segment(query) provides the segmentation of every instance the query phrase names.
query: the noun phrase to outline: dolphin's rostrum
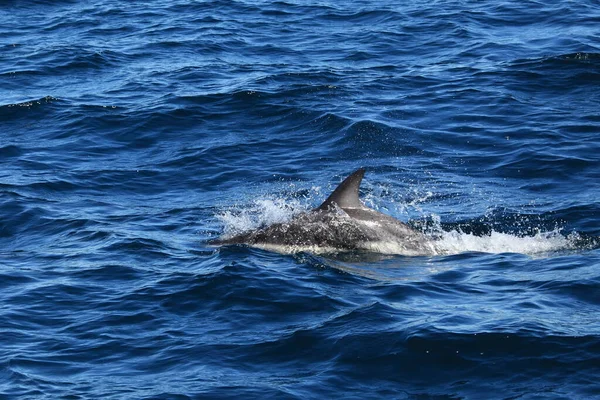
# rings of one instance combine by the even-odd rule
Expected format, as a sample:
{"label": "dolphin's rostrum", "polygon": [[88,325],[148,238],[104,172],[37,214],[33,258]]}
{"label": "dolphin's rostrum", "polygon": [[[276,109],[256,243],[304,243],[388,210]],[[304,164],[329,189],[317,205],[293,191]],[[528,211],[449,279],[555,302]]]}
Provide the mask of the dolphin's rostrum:
{"label": "dolphin's rostrum", "polygon": [[213,240],[210,244],[219,245],[242,244],[287,253],[305,251],[317,253],[347,251],[365,251],[390,254],[417,255],[428,255],[435,254],[435,249],[432,243],[426,236],[394,218],[367,207],[359,200],[359,188],[365,172],[365,168],[360,168],[345,179],[320,206],[313,210],[298,215],[287,222],[274,224],[252,231],[240,234],[232,237]]}

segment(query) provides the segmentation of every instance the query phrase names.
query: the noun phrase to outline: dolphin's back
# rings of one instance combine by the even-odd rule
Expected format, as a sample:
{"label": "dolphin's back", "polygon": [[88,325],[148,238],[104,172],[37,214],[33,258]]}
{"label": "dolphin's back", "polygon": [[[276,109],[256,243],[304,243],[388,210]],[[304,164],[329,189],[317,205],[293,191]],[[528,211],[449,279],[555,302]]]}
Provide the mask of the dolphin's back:
{"label": "dolphin's back", "polygon": [[434,250],[430,240],[422,233],[395,218],[366,207],[359,208],[343,209],[355,222],[363,226],[362,230],[368,233],[367,244],[365,247],[373,248],[372,243],[378,243],[379,246],[391,247],[398,246],[404,249],[406,253],[425,254],[433,254]]}
{"label": "dolphin's back", "polygon": [[435,253],[432,244],[426,237],[395,218],[364,206],[359,199],[359,187],[365,171],[361,168],[345,179],[319,207],[312,211],[298,215],[288,222],[275,224],[228,238],[213,240],[212,245],[242,244],[274,250],[286,253],[292,253],[301,251],[322,252],[353,250],[360,250],[393,254],[426,255]]}

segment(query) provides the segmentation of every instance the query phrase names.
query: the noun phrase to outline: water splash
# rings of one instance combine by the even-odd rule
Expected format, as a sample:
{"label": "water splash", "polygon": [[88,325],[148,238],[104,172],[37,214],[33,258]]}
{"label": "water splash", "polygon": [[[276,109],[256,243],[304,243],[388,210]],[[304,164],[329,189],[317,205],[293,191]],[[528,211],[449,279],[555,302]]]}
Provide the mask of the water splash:
{"label": "water splash", "polygon": [[233,207],[218,214],[217,218],[224,227],[223,236],[227,237],[276,223],[280,223],[288,221],[301,212],[306,212],[308,208],[302,205],[299,200],[288,200],[277,198],[272,199],[266,199],[254,200],[250,205],[243,208]]}
{"label": "water splash", "polygon": [[530,255],[536,255],[558,251],[576,249],[576,245],[579,235],[575,233],[565,236],[561,233],[559,228],[552,231],[539,232],[532,236],[524,236],[494,231],[487,235],[479,236],[470,233],[466,233],[455,230],[442,232],[441,237],[434,242],[438,254],[456,254],[466,252],[507,253],[518,253]]}

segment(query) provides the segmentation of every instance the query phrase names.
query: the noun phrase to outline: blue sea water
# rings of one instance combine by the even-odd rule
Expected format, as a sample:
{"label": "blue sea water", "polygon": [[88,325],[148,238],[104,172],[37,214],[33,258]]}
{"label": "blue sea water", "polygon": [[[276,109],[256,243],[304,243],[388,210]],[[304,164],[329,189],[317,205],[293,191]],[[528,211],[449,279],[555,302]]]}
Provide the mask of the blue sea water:
{"label": "blue sea water", "polygon": [[[72,1],[7,1],[0,5],[0,398],[47,399],[345,398],[452,399],[600,399],[600,7],[595,0],[560,2],[516,1],[309,1]],[[367,205],[407,222],[437,239],[446,250],[433,257],[354,254],[280,254],[241,246],[211,247],[207,240],[285,219],[319,204],[346,175],[361,166],[368,168],[361,194]]]}

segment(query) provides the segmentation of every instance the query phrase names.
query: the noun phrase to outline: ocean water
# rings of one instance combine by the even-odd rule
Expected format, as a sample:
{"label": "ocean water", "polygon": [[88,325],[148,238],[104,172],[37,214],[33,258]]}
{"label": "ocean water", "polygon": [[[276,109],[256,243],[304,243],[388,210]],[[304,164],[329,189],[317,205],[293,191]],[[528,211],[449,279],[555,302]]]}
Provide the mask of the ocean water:
{"label": "ocean water", "polygon": [[[159,1],[7,1],[0,5],[0,399],[182,399],[215,398],[305,399],[583,399],[600,398],[600,8],[596,1],[413,1]],[[210,239],[263,226],[317,206],[346,175],[363,165],[368,170],[360,193],[365,203],[435,237],[445,251],[430,257],[366,254],[282,254],[241,246],[209,247]]]}

